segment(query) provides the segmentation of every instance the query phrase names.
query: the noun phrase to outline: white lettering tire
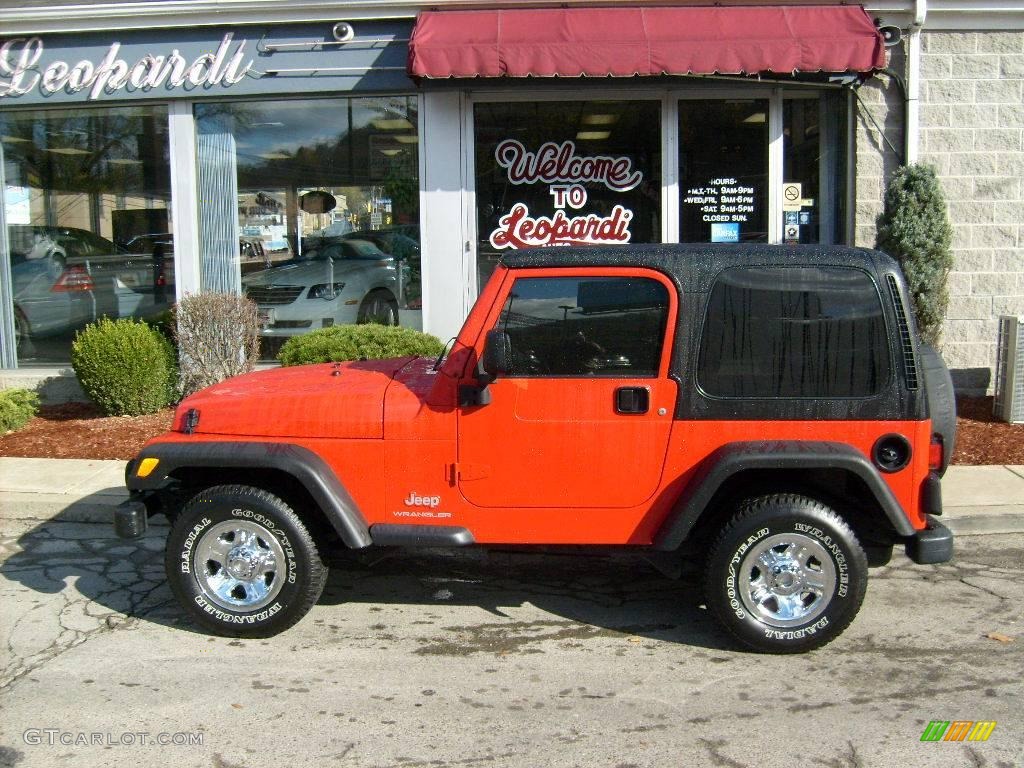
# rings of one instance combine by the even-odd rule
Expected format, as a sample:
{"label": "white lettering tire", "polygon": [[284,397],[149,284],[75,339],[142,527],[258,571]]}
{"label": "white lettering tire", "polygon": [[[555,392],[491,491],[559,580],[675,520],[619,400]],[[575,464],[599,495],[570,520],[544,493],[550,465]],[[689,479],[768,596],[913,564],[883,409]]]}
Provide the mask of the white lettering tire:
{"label": "white lettering tire", "polygon": [[819,501],[800,495],[778,494],[750,499],[742,503],[711,549],[705,572],[705,598],[708,609],[731,635],[750,648],[767,653],[797,653],[821,647],[839,635],[854,619],[864,598],[867,581],[867,559],[851,528],[834,510]]}
{"label": "white lettering tire", "polygon": [[171,590],[189,617],[204,629],[226,636],[256,638],[279,634],[300,620],[317,601],[325,585],[328,571],[306,526],[283,500],[267,491],[244,485],[225,485],[207,488],[189,501],[175,520],[167,539],[165,567]]}

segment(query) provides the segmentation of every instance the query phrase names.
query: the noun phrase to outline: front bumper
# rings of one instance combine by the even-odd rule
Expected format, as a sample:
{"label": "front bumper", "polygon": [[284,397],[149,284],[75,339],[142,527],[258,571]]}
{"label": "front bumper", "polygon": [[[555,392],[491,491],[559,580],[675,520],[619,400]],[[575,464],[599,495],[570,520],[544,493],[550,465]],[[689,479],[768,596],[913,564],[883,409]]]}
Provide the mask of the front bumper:
{"label": "front bumper", "polygon": [[144,535],[148,526],[148,511],[146,505],[140,500],[136,498],[130,498],[116,507],[114,513],[114,529],[117,536],[121,538],[138,538]]}
{"label": "front bumper", "polygon": [[953,532],[931,515],[927,515],[927,527],[905,540],[905,550],[908,557],[917,564],[937,564],[951,561],[953,554]]}

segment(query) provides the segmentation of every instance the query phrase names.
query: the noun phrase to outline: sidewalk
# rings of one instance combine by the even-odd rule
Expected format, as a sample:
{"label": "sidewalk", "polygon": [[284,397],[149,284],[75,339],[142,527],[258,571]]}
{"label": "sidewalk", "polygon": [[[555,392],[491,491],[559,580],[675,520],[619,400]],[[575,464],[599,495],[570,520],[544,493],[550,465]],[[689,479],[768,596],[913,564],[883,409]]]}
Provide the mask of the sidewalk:
{"label": "sidewalk", "polygon": [[[55,519],[78,522],[110,523],[115,506],[128,496],[123,484],[125,461],[113,461],[28,459],[0,457],[0,520],[44,520]],[[959,535],[994,534],[1024,532],[1024,466],[952,466],[943,480],[944,514],[941,521]],[[164,518],[158,517],[152,522],[160,524]]]}

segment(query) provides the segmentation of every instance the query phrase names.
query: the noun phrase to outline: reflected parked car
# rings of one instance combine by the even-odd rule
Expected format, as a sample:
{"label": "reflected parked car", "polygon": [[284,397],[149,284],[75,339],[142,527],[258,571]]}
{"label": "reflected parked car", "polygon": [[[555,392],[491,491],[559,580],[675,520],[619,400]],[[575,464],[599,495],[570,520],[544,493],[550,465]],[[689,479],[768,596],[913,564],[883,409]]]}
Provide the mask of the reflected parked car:
{"label": "reflected parked car", "polygon": [[258,305],[263,336],[289,336],[303,333],[313,329],[335,325],[372,322],[388,325],[398,325],[398,275],[395,258],[385,253],[371,241],[344,236],[337,238],[306,238],[300,255],[277,266],[243,277],[243,290]]}
{"label": "reflected parked car", "polygon": [[152,308],[155,313],[161,311],[174,300],[174,252],[173,233],[150,233],[135,236],[125,242],[125,250],[133,256],[120,275],[121,280],[129,287],[138,293],[152,296]]}
{"label": "reflected parked car", "polygon": [[117,278],[118,269],[124,265],[126,252],[111,242],[89,231],[75,228],[22,225],[8,226],[17,349],[20,356],[31,355],[33,339],[55,335],[80,328],[104,315],[119,317],[124,306],[135,306],[123,296],[131,293]]}
{"label": "reflected parked car", "polygon": [[418,225],[400,225],[379,230],[364,230],[345,235],[345,239],[362,239],[373,243],[383,252],[394,257],[398,262],[398,281],[397,297],[400,307],[419,310],[422,306],[421,271],[421,255]]}

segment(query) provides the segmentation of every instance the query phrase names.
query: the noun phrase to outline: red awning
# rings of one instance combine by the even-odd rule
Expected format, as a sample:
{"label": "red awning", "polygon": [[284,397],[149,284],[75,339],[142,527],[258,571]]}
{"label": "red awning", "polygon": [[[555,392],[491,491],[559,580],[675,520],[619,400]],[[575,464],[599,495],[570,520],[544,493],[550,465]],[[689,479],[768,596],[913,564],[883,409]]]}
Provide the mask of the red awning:
{"label": "red awning", "polygon": [[812,72],[866,72],[885,66],[882,38],[861,6],[687,7],[532,9],[473,11],[424,11],[418,17],[410,43],[409,71],[412,76],[431,78],[470,77],[552,77],[717,74],[742,74]]}

